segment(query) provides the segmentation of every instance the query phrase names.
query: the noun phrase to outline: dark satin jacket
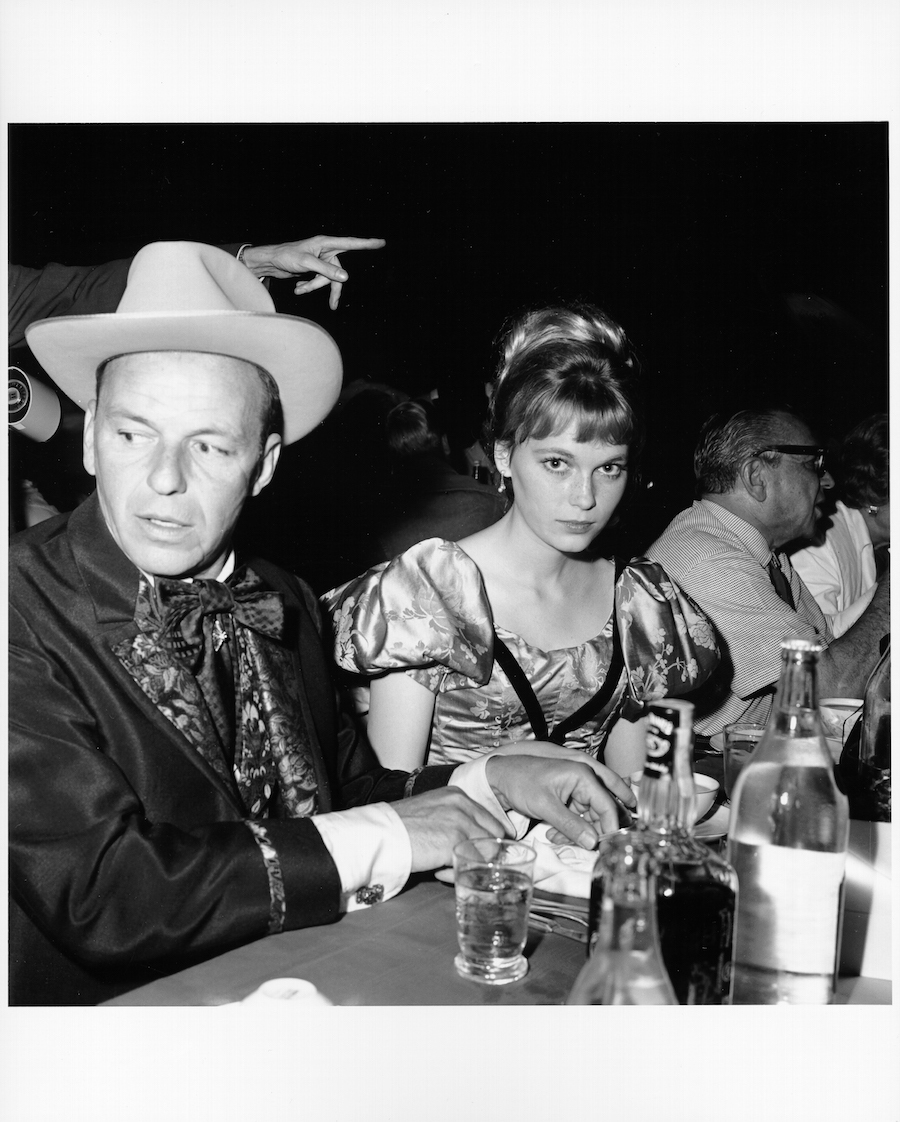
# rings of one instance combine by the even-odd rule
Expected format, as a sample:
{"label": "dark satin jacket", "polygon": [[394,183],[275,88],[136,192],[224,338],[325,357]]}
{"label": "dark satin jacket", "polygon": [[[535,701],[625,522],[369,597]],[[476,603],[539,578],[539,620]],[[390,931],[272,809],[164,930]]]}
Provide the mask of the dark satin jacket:
{"label": "dark satin jacket", "polygon": [[[94,495],[72,514],[51,519],[13,538],[10,551],[9,674],[10,1004],[93,1004],[266,934],[270,905],[268,873],[238,797],[145,694],[111,648],[138,633],[133,619],[139,572],[112,541]],[[301,581],[255,558],[249,564],[285,597],[287,632],[313,743],[320,812],[402,797],[407,773],[384,770],[338,705],[319,635],[316,599]],[[269,819],[262,821],[280,864],[286,899],[286,930],[337,920],[341,890],[337,868],[310,819]],[[415,793],[447,783],[452,767],[428,768],[416,778]]]}

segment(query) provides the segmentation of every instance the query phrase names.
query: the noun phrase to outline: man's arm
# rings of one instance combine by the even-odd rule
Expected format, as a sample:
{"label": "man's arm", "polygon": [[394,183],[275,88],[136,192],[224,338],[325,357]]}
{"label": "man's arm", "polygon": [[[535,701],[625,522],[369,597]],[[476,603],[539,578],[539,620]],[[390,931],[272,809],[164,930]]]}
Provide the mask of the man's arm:
{"label": "man's arm", "polygon": [[[166,963],[171,970],[187,956],[205,957],[274,931],[330,922],[340,915],[341,887],[337,870],[312,820],[270,820],[248,825],[191,758],[190,751],[178,750],[143,713],[144,707],[118,695],[122,679],[105,672],[103,662],[82,671],[69,668],[94,657],[82,632],[55,627],[50,612],[45,625],[73,643],[67,660],[60,659],[55,635],[52,654],[13,605],[10,610],[9,688],[14,699],[9,724],[9,838],[10,884],[13,898],[31,920],[76,959],[99,968],[129,968],[151,962]],[[84,610],[75,602],[73,616]]]}
{"label": "man's arm", "polygon": [[888,570],[882,578],[869,605],[856,622],[842,635],[832,641],[820,657],[818,671],[818,689],[820,697],[863,697],[867,679],[879,658],[879,644],[883,636],[890,632],[890,574]]}
{"label": "man's arm", "polygon": [[39,270],[13,264],[8,266],[9,347],[14,348],[25,344],[25,328],[33,322],[53,316],[98,314],[115,311],[122,296],[131,262],[130,258],[93,266],[69,266],[51,262]]}
{"label": "man's arm", "polygon": [[[9,347],[14,348],[25,344],[25,329],[30,323],[53,316],[114,313],[124,293],[131,257],[97,265],[73,266],[51,263],[38,270],[10,263],[8,271]],[[273,277],[283,278],[313,273],[313,279],[297,281],[294,290],[298,296],[327,285],[331,286],[329,305],[334,311],[338,306],[343,285],[349,278],[337,255],[350,250],[382,248],[384,239],[320,235],[292,242],[257,246],[232,243],[218,247],[234,255],[243,247],[242,261],[258,278]]]}

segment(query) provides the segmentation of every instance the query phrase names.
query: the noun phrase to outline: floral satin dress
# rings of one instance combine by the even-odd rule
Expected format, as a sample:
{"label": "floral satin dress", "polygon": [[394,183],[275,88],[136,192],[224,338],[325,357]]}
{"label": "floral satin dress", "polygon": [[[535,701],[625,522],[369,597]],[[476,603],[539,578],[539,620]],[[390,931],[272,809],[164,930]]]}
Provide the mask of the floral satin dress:
{"label": "floral satin dress", "polygon": [[[479,568],[456,543],[432,537],[325,595],[322,599],[333,618],[335,659],[342,670],[371,677],[391,671],[404,672],[435,694],[435,710],[427,763],[461,763],[510,741],[535,739],[524,705],[494,656],[494,624]],[[647,701],[691,692],[707,679],[720,661],[714,630],[704,614],[655,562],[639,559],[625,566],[616,582],[614,612],[598,635],[579,645],[544,652],[498,626],[495,633],[511,649],[537,697],[550,730],[587,702],[603,684],[611,661],[614,619],[620,630],[624,668],[608,703],[582,727],[569,731],[564,743],[601,759],[609,732],[619,713],[636,720]],[[357,696],[358,709],[364,711],[367,705]]]}

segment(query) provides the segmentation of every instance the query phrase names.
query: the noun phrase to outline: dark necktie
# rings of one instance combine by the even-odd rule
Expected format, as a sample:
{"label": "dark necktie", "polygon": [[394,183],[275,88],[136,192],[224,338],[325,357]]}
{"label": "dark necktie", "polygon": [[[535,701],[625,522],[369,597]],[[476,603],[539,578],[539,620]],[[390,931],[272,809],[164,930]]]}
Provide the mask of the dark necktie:
{"label": "dark necktie", "polygon": [[789,583],[780,565],[778,555],[773,553],[767,567],[770,580],[779,597],[793,610],[795,606]]}
{"label": "dark necktie", "polygon": [[281,594],[268,589],[252,570],[243,567],[224,582],[203,579],[190,582],[160,578],[154,584],[161,626],[160,642],[167,646],[173,656],[196,676],[226,751],[231,760],[235,744],[235,685],[234,668],[238,653],[233,649],[236,625],[276,639],[281,637],[285,612]]}

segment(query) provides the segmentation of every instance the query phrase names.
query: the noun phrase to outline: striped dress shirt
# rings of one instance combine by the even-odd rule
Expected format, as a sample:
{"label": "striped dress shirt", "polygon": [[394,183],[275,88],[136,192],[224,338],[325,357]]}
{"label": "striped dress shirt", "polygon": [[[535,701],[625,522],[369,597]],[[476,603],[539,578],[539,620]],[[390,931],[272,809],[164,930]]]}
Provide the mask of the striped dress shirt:
{"label": "striped dress shirt", "polygon": [[701,499],[677,515],[654,544],[646,552],[696,601],[718,630],[726,657],[725,671],[732,674],[727,693],[718,697],[714,707],[705,711],[698,705],[695,727],[701,734],[712,736],[733,720],[767,720],[780,670],[780,642],[787,635],[828,643],[832,636],[827,620],[784,553],[775,555],[790,586],[796,611],[779,598],[766,570],[773,553],[760,532],[743,519],[711,501]]}

